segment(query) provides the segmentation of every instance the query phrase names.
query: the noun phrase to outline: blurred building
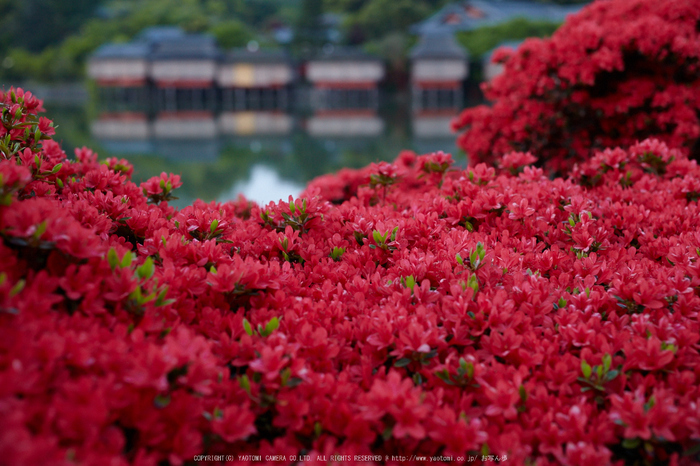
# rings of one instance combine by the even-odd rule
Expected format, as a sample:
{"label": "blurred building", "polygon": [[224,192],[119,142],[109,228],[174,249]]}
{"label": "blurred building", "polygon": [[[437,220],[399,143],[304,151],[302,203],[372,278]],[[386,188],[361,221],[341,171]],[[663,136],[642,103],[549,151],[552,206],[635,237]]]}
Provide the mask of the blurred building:
{"label": "blurred building", "polygon": [[461,107],[463,98],[462,93],[462,86],[469,74],[469,67],[468,54],[455,40],[452,33],[446,32],[430,32],[421,36],[419,43],[410,51],[410,78],[412,93],[412,105],[415,111],[434,108],[456,108]]}
{"label": "blurred building", "polygon": [[275,111],[242,111],[240,112],[224,112],[219,115],[218,124],[219,130],[223,135],[240,136],[283,136],[288,135],[292,132],[294,125],[294,121],[292,116],[286,113]]}
{"label": "blurred building", "polygon": [[370,137],[375,137],[381,135],[384,130],[385,124],[374,109],[367,109],[363,110],[355,109],[337,109],[333,110],[324,110],[318,111],[312,116],[306,120],[306,130],[311,137],[337,138]]}
{"label": "blurred building", "polygon": [[98,48],[89,59],[87,65],[88,76],[96,81],[99,86],[118,87],[141,87],[146,85],[150,76],[150,64],[149,60],[150,48],[147,43],[131,43],[127,44],[106,44]]}
{"label": "blurred building", "polygon": [[88,76],[95,81],[98,87],[101,100],[120,103],[132,107],[137,107],[146,103],[149,99],[150,63],[149,59],[150,49],[149,45],[144,43],[132,43],[130,44],[106,44],[97,49],[89,59],[87,65]]}
{"label": "blurred building", "polygon": [[145,113],[130,111],[103,113],[95,120],[91,121],[91,134],[105,149],[114,154],[147,154],[153,151],[152,137],[153,133],[152,125]]}
{"label": "blurred building", "polygon": [[224,108],[237,110],[284,109],[288,107],[289,103],[290,85],[294,82],[295,74],[291,58],[285,52],[278,50],[261,50],[256,47],[250,47],[230,51],[224,57],[217,70],[216,83],[222,91]]}
{"label": "blurred building", "polygon": [[153,122],[153,136],[154,152],[164,157],[175,160],[198,160],[204,162],[211,162],[216,160],[221,149],[218,134],[218,126],[214,114],[208,111],[165,111],[159,113]]}
{"label": "blurred building", "polygon": [[378,88],[385,75],[385,63],[379,58],[368,54],[359,49],[328,46],[322,54],[307,61],[305,65],[305,77],[312,86],[311,96],[312,102],[312,107],[319,109],[352,108],[363,108],[369,106],[375,108],[378,104]]}
{"label": "blurred building", "polygon": [[205,108],[210,109],[215,105],[216,99],[215,85],[221,53],[214,37],[203,34],[182,34],[178,36],[166,38],[155,42],[149,56],[151,63],[151,72],[150,77],[155,87],[157,99],[167,108],[174,109],[175,100],[190,97],[193,111]]}

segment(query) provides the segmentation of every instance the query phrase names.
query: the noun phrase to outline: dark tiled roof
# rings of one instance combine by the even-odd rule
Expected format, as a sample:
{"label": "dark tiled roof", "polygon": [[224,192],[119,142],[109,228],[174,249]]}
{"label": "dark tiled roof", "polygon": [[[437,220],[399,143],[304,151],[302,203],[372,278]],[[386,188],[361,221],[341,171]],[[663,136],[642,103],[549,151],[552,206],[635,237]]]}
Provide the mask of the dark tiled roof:
{"label": "dark tiled roof", "polygon": [[410,57],[412,60],[420,58],[443,58],[466,59],[468,56],[467,52],[456,42],[452,33],[448,32],[439,32],[431,31],[422,35],[418,44],[410,51]]}
{"label": "dark tiled roof", "polygon": [[564,5],[548,4],[522,0],[468,0],[447,5],[438,12],[429,18],[412,26],[410,31],[417,35],[433,31],[447,31],[452,32],[476,29],[480,27],[495,25],[520,17],[535,20],[545,20],[555,22],[561,22],[570,14],[578,12],[586,4]]}
{"label": "dark tiled roof", "polygon": [[147,44],[137,43],[128,43],[124,44],[105,44],[99,47],[92,55],[92,59],[132,58],[133,59],[144,59],[148,57],[151,49]]}
{"label": "dark tiled roof", "polygon": [[144,58],[157,60],[170,59],[184,59],[193,58],[220,59],[221,53],[214,37],[206,34],[186,34],[180,27],[159,26],[145,29],[132,42],[123,44],[106,44],[98,48],[92,55],[92,59],[121,58]]}
{"label": "dark tiled roof", "polygon": [[285,51],[276,49],[268,50],[263,49],[252,52],[246,48],[238,48],[230,51],[224,56],[224,61],[230,63],[291,63],[291,58]]}
{"label": "dark tiled roof", "polygon": [[203,34],[189,34],[179,37],[160,41],[154,44],[150,58],[154,60],[175,59],[190,59],[194,58],[203,59],[220,59],[221,53],[214,37]]}
{"label": "dark tiled roof", "polygon": [[381,58],[366,52],[360,48],[354,47],[342,47],[333,46],[320,53],[308,61],[381,61]]}
{"label": "dark tiled roof", "polygon": [[185,36],[185,32],[180,27],[174,26],[155,26],[144,29],[136,38],[135,41],[153,44],[160,42],[179,38]]}

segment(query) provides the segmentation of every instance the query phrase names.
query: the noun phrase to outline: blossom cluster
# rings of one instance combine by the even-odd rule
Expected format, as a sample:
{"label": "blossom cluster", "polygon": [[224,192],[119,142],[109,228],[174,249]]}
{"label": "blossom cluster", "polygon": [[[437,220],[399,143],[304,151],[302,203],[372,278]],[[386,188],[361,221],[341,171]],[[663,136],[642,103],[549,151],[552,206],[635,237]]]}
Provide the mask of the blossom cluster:
{"label": "blossom cluster", "polygon": [[692,158],[700,158],[700,146],[695,143],[700,135],[700,0],[613,0],[594,2],[571,17],[548,39],[527,39],[516,52],[501,48],[492,59],[505,65],[504,73],[482,87],[486,96],[494,104],[466,109],[453,123],[455,129],[466,129],[457,142],[468,154],[472,162],[493,162],[500,156],[512,151],[534,152],[549,171],[565,175],[575,162],[589,158],[594,151],[617,146],[627,146],[649,137],[655,137],[687,153],[693,151]]}
{"label": "blossom cluster", "polygon": [[29,93],[15,90],[0,94],[0,381],[0,459],[15,465],[182,465],[202,456],[237,455],[245,459],[302,455],[310,457],[395,458],[404,456],[506,458],[513,464],[692,464],[700,460],[700,233],[700,168],[683,153],[655,139],[600,152],[565,179],[548,179],[531,153],[511,153],[498,170],[483,164],[456,170],[449,155],[403,153],[394,161],[316,179],[299,198],[259,206],[242,199],[232,203],[198,202],[179,210],[167,204],[180,178],[164,174],[138,186],[130,180],[132,168],[125,160],[99,160],[90,149],[78,149],[70,159],[51,137],[52,123],[36,116],[42,105]]}

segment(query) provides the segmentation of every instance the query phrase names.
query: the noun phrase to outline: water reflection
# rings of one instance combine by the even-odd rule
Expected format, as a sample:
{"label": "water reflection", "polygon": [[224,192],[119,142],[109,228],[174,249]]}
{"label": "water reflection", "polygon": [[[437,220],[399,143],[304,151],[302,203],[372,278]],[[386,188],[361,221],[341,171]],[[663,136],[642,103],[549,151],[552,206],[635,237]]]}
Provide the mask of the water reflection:
{"label": "water reflection", "polygon": [[303,189],[303,185],[280,178],[280,175],[273,169],[264,165],[254,165],[251,170],[249,179],[245,181],[236,183],[230,190],[219,197],[219,201],[235,200],[240,194],[244,194],[247,199],[257,202],[261,205],[265,205],[271,201],[287,200],[289,195],[296,197]]}
{"label": "water reflection", "polygon": [[[80,134],[71,118],[81,118],[76,113],[48,112],[59,124],[59,137],[67,148],[83,144],[95,148],[103,156],[127,157],[135,166],[134,181],[139,182],[164,171],[181,174],[184,183],[177,205],[184,206],[199,198],[207,201],[235,199],[239,194],[263,204],[298,194],[311,178],[346,167],[359,167],[382,160],[393,160],[403,148],[425,153],[441,150],[453,153],[455,160],[465,159],[457,150],[449,122],[465,105],[459,93],[426,98],[420,106],[414,106],[405,96],[379,94],[372,90],[325,89],[320,95],[317,89],[307,90],[306,94],[288,96],[292,104],[289,110],[277,106],[261,105],[254,109],[225,105],[222,99],[211,99],[178,93],[169,101],[147,98],[133,90],[126,92],[101,90],[99,97],[82,116],[88,129],[86,134]],[[61,127],[67,126],[73,130],[62,134]],[[207,102],[218,102],[219,108]],[[307,105],[298,104],[302,98]]]}

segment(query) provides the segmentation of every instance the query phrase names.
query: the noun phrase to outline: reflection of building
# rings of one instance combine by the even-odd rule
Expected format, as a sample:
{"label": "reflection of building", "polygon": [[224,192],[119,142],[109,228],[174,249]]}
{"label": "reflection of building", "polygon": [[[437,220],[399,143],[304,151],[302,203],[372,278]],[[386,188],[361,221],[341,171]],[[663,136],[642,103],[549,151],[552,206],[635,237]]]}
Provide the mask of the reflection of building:
{"label": "reflection of building", "polygon": [[150,74],[150,64],[148,60],[149,48],[147,44],[141,43],[119,45],[109,44],[100,47],[90,58],[87,65],[88,75],[95,80],[100,90],[101,95],[104,100],[119,101],[128,106],[144,110],[149,95],[148,81]]}
{"label": "reflection of building", "polygon": [[334,110],[320,111],[306,120],[306,128],[309,135],[313,137],[369,137],[381,135],[384,130],[384,121],[372,109],[360,110],[345,109],[347,110]]}
{"label": "reflection of building", "polygon": [[294,79],[294,72],[291,61],[288,55],[280,51],[237,49],[226,55],[217,72],[217,84],[222,89],[225,108],[234,108],[239,110],[250,109],[269,109],[286,108],[288,104],[288,87]]}
{"label": "reflection of building", "polygon": [[225,112],[220,115],[218,120],[218,124],[220,132],[225,135],[236,135],[240,136],[261,135],[285,135],[290,134],[294,126],[292,117],[288,114],[280,112],[259,112],[245,111],[243,112]]}
{"label": "reflection of building", "polygon": [[279,111],[242,111],[238,112],[222,112],[218,119],[218,127],[224,145],[240,150],[250,151],[254,153],[264,153],[270,156],[283,157],[292,152],[292,133],[295,128],[295,121],[292,115]]}
{"label": "reflection of building", "polygon": [[214,161],[218,156],[220,149],[218,134],[218,126],[213,113],[205,111],[181,111],[179,112],[163,112],[159,113],[153,123],[154,146],[155,152],[170,159],[208,161]]}
{"label": "reflection of building", "polygon": [[456,145],[456,136],[451,127],[451,123],[460,111],[452,106],[447,108],[435,108],[428,110],[413,111],[412,116],[412,127],[413,145],[416,151],[420,153],[430,153],[440,150],[451,153],[455,156],[457,150]]}
{"label": "reflection of building", "polygon": [[449,4],[429,18],[411,27],[411,32],[415,34],[424,34],[438,32],[444,32],[453,33],[457,31],[473,30],[485,26],[493,26],[517,18],[555,22],[561,22],[570,14],[578,12],[583,6],[582,4],[572,5],[560,5],[541,2],[529,2],[514,0],[466,0]]}
{"label": "reflection of building", "polygon": [[156,154],[169,159],[208,161],[216,160],[220,151],[217,124],[212,113],[203,111],[195,112],[162,112],[152,121],[145,113],[129,112],[103,114],[91,124],[91,133],[100,145],[114,155],[131,154],[141,155]]}
{"label": "reflection of building", "polygon": [[496,50],[503,47],[513,49],[511,50],[516,50],[523,41],[507,41],[501,43],[483,56],[482,62],[484,78],[484,81],[489,81],[502,73],[504,69],[504,64],[500,63],[493,63],[492,60],[493,55]]}
{"label": "reflection of building", "polygon": [[145,113],[133,112],[120,112],[116,113],[102,113],[97,120],[91,122],[91,132],[93,137],[101,143],[99,144],[112,153],[119,154],[139,154],[150,153],[153,149],[151,141],[152,135],[152,126]]}
{"label": "reflection of building", "polygon": [[453,109],[438,110],[419,112],[413,114],[412,122],[413,134],[415,138],[454,138],[455,136],[451,128],[451,122],[456,117],[458,112]]}
{"label": "reflection of building", "polygon": [[313,101],[312,106],[316,108],[330,109],[339,108],[361,108],[369,106],[376,107],[378,103],[378,86],[385,74],[385,67],[383,62],[378,58],[365,53],[360,50],[337,48],[333,47],[321,55],[308,61],[306,65],[306,78],[313,86],[311,97]]}
{"label": "reflection of building", "polygon": [[217,136],[217,125],[213,114],[205,111],[197,112],[161,112],[154,121],[154,136],[158,138],[178,139],[201,138],[212,138]]}
{"label": "reflection of building", "polygon": [[411,67],[412,102],[414,109],[449,107],[462,107],[462,85],[468,74],[468,63],[467,54],[464,49],[459,46],[451,33],[433,32],[423,35],[418,43],[410,53]]}

